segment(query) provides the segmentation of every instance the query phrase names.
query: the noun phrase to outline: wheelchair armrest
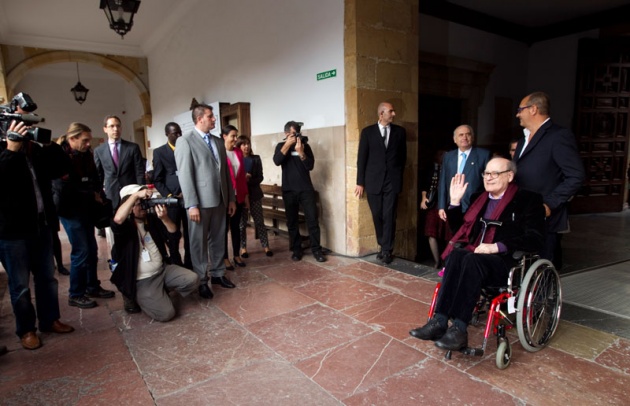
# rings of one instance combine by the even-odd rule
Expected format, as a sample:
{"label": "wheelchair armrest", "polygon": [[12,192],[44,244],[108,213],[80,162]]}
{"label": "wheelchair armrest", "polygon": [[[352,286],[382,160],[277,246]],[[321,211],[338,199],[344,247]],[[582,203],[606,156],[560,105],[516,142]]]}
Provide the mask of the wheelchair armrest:
{"label": "wheelchair armrest", "polygon": [[519,251],[515,251],[512,256],[515,260],[519,261],[525,256],[532,256],[536,254],[536,252]]}

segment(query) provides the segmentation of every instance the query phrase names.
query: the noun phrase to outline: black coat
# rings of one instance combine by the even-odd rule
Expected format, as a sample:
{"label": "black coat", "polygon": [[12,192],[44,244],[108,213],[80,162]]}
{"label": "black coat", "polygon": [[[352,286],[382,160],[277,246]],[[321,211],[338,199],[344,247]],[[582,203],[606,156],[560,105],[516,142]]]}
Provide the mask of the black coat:
{"label": "black coat", "polygon": [[132,184],[145,184],[144,179],[145,169],[140,149],[137,144],[125,140],[121,140],[119,163],[118,169],[114,164],[107,139],[105,142],[94,149],[94,158],[98,173],[106,195],[112,202],[114,208],[118,207],[120,199],[119,193],[122,187]]}
{"label": "black coat", "polygon": [[252,167],[249,173],[251,176],[247,181],[248,190],[249,196],[250,201],[260,200],[263,196],[262,190],[260,186],[264,178],[263,173],[263,168],[261,159],[259,155],[252,155],[248,158],[252,160]]}
{"label": "black coat", "polygon": [[386,179],[392,184],[394,193],[401,193],[403,180],[403,174],[406,163],[407,150],[406,145],[406,132],[404,128],[390,123],[390,131],[387,149],[385,148],[378,124],[374,124],[363,129],[360,138],[357,163],[357,180],[356,184],[365,187],[365,193],[376,194],[381,192]]}
{"label": "black coat", "polygon": [[156,188],[162,197],[177,196],[181,194],[181,189],[177,173],[174,150],[167,144],[155,149],[153,155],[153,181]]}

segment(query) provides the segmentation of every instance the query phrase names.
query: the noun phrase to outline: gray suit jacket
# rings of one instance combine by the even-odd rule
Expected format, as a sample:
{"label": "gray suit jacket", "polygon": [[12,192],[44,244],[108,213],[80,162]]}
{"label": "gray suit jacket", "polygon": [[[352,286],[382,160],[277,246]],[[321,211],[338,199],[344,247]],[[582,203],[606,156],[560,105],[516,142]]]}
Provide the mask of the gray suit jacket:
{"label": "gray suit jacket", "polygon": [[112,202],[115,211],[120,201],[119,192],[124,186],[131,184],[144,184],[145,167],[143,163],[142,155],[138,144],[125,140],[121,140],[119,161],[119,168],[115,167],[107,139],[106,142],[100,145],[94,149],[94,158],[97,170],[106,195]]}
{"label": "gray suit jacket", "polygon": [[218,138],[211,136],[210,138],[215,144],[219,153],[219,162],[215,163],[212,152],[201,136],[194,130],[176,140],[175,157],[180,185],[183,195],[185,207],[211,208],[219,206],[222,202],[227,208],[228,202],[235,202],[235,196],[227,165],[227,158],[224,145]]}

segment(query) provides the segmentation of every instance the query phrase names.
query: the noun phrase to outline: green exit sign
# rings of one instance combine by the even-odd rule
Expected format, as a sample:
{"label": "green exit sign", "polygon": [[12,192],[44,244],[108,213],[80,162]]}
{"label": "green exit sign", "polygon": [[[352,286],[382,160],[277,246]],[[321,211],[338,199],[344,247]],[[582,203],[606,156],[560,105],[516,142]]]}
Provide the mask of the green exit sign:
{"label": "green exit sign", "polygon": [[317,74],[317,81],[336,77],[337,74],[336,69],[332,69],[334,70],[331,70],[323,72]]}

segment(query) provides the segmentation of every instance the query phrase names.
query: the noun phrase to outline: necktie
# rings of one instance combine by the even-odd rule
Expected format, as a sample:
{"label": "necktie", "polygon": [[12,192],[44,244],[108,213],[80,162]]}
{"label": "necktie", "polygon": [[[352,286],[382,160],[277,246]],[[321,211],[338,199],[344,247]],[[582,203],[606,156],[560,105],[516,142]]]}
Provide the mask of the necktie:
{"label": "necktie", "polygon": [[215,146],[210,137],[212,137],[212,135],[206,134],[204,136],[204,141],[205,141],[212,152],[215,163],[218,163],[219,161],[218,153],[217,152],[215,148]]}
{"label": "necktie", "polygon": [[120,167],[119,166],[119,155],[117,145],[117,143],[113,143],[112,146],[112,157],[116,168]]}
{"label": "necktie", "polygon": [[462,174],[465,166],[466,160],[467,158],[466,153],[462,152],[461,155],[462,159],[461,160],[461,164],[460,162],[458,173]]}
{"label": "necktie", "polygon": [[383,142],[385,146],[386,149],[387,147],[387,137],[388,127],[384,127],[383,130]]}

